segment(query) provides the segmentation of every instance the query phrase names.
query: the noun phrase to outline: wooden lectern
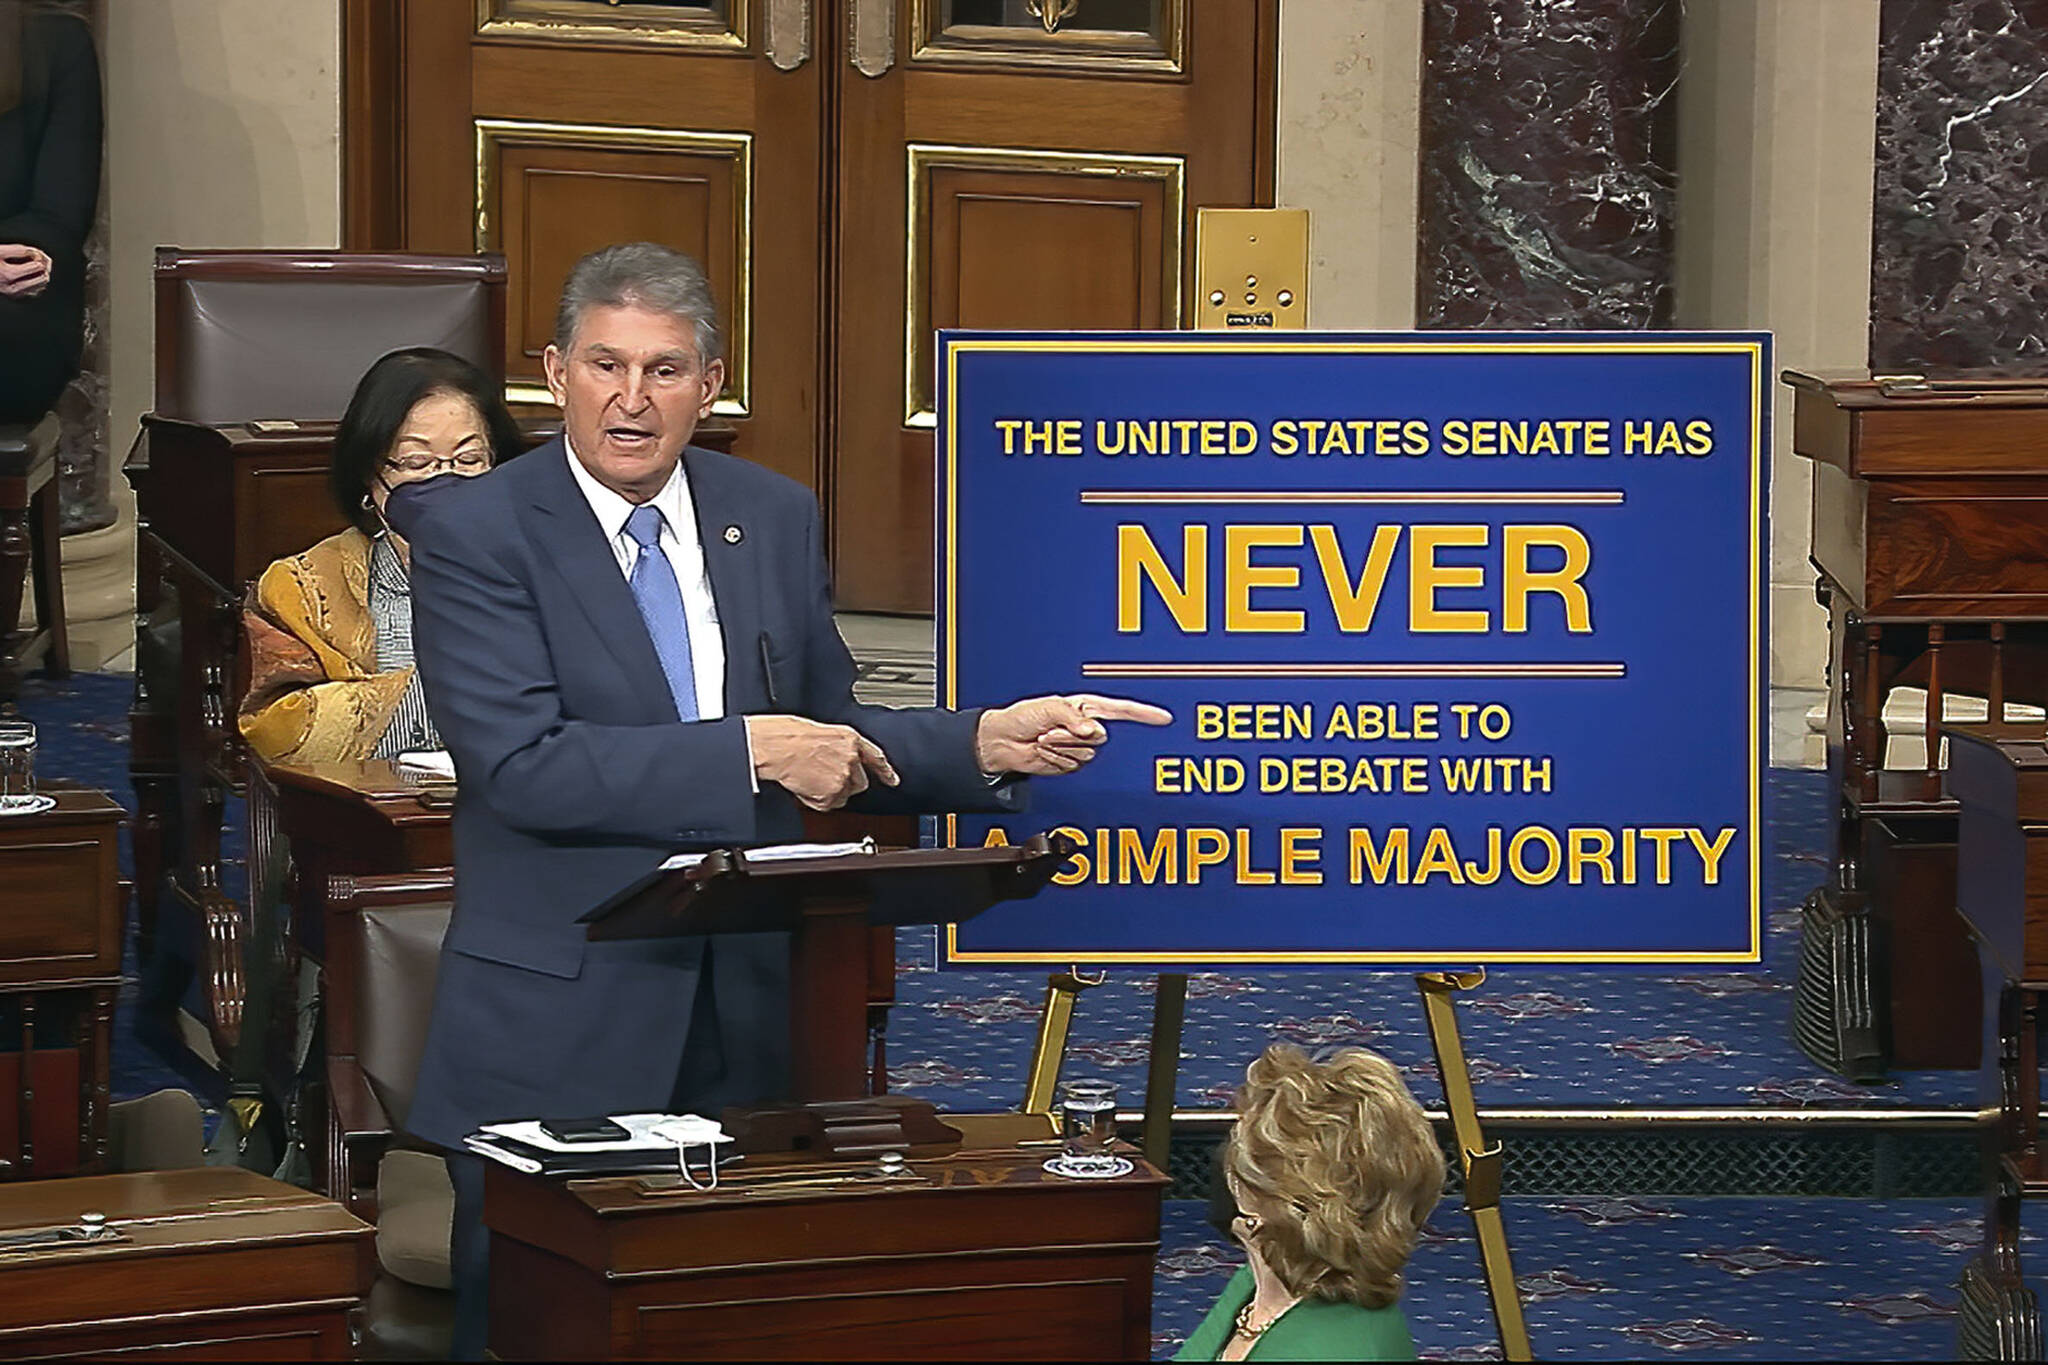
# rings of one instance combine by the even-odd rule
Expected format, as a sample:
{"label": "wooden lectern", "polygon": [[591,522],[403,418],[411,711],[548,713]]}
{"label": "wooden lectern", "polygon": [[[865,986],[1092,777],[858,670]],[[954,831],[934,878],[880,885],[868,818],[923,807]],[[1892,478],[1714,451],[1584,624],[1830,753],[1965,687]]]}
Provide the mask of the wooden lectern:
{"label": "wooden lectern", "polygon": [[729,850],[714,851],[688,866],[662,871],[585,915],[591,940],[784,931],[791,935],[792,1098],[801,1102],[848,1101],[867,1094],[865,982],[843,966],[867,954],[870,925],[922,925],[965,921],[1001,900],[1029,898],[1049,881],[1076,847],[1065,835],[1038,836],[1021,845],[962,849],[907,849],[768,860]]}
{"label": "wooden lectern", "polygon": [[491,1229],[491,1351],[501,1359],[736,1360],[1144,1360],[1150,1355],[1150,1309],[1164,1176],[1135,1156],[1131,1173],[1105,1180],[1069,1180],[1045,1173],[1042,1162],[1059,1149],[1039,1115],[957,1118],[966,1140],[953,1152],[910,1152],[908,1160],[832,1160],[813,1153],[748,1158],[725,1169],[715,1192],[691,1191],[671,1175],[570,1180],[534,1178],[494,1164],[486,1172],[486,1219]]}
{"label": "wooden lectern", "polygon": [[[1977,967],[1955,907],[1957,807],[1940,786],[1944,696],[1959,690],[1988,699],[1990,723],[2002,724],[2006,702],[2048,703],[2048,377],[1969,376],[1935,381],[1787,371],[1782,378],[1794,391],[1793,450],[1814,462],[1812,560],[1830,620],[1828,763],[1837,803],[1833,870],[1807,903],[1794,1015],[1794,1038],[1814,1060],[1855,1080],[1877,1079],[1889,1068],[1977,1066]],[[1928,691],[1926,760],[1916,770],[1887,769],[1881,717],[1888,692],[1904,684]]]}

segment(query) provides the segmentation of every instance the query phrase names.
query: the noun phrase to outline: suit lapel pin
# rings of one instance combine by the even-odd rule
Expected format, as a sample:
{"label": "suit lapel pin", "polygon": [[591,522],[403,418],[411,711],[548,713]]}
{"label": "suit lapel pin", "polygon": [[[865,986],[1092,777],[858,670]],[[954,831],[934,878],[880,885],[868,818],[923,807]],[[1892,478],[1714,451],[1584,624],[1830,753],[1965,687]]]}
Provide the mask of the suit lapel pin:
{"label": "suit lapel pin", "polygon": [[723,537],[727,544],[737,545],[744,539],[744,533],[739,525],[728,525],[723,532]]}

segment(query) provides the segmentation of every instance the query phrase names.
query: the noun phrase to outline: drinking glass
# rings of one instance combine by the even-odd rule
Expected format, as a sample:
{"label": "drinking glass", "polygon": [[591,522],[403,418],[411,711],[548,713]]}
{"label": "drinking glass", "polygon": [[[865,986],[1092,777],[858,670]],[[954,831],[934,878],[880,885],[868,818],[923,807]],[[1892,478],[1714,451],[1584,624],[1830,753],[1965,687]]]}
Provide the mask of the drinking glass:
{"label": "drinking glass", "polygon": [[1054,1173],[1077,1178],[1105,1178],[1131,1171],[1130,1162],[1113,1154],[1111,1146],[1115,1139],[1117,1094],[1115,1083],[1097,1079],[1080,1079],[1061,1082],[1059,1092],[1062,1121],[1062,1154],[1046,1165]]}
{"label": "drinking glass", "polygon": [[32,723],[19,720],[0,721],[0,812],[26,809],[35,805],[36,788],[34,774],[36,732]]}

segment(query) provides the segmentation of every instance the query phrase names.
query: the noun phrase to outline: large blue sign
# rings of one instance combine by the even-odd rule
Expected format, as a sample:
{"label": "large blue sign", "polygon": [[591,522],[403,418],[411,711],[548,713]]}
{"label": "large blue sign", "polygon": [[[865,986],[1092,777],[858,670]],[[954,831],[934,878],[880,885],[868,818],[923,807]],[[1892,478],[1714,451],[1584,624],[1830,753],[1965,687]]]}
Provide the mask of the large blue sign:
{"label": "large blue sign", "polygon": [[941,839],[975,846],[1065,827],[1083,846],[1061,889],[998,907],[948,933],[941,959],[952,964],[1253,964],[1744,963],[1759,960],[1764,591],[1769,337],[1757,334],[951,334],[941,335],[937,584],[940,700],[963,707],[1043,692],[1122,694],[1170,708],[1171,727],[1120,726],[1096,761],[1075,775],[1036,783],[1028,817],[946,819]]}

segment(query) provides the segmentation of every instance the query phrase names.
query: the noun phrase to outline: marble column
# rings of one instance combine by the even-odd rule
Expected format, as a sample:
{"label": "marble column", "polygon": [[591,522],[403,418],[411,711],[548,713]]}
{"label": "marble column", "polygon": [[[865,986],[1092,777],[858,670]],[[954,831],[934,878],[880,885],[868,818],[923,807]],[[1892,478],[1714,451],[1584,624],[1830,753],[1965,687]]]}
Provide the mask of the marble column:
{"label": "marble column", "polygon": [[[63,533],[67,536],[111,526],[117,518],[109,487],[113,459],[109,441],[107,329],[108,301],[106,259],[108,198],[103,167],[97,222],[86,244],[86,326],[80,374],[60,397],[56,407],[61,422],[59,495]],[[102,0],[45,0],[49,6],[75,15],[90,24],[101,51],[101,66],[104,80],[105,15]]]}
{"label": "marble column", "polygon": [[1675,110],[1681,0],[1426,0],[1421,101],[1418,320],[1424,328],[1642,328],[1668,324],[1672,305],[1672,227],[1674,214]]}
{"label": "marble column", "polygon": [[2048,0],[1981,0],[1953,5],[1914,0],[1881,0],[1870,363],[1885,372],[2048,364],[2048,217],[2043,214],[2043,185],[2048,183]]}

